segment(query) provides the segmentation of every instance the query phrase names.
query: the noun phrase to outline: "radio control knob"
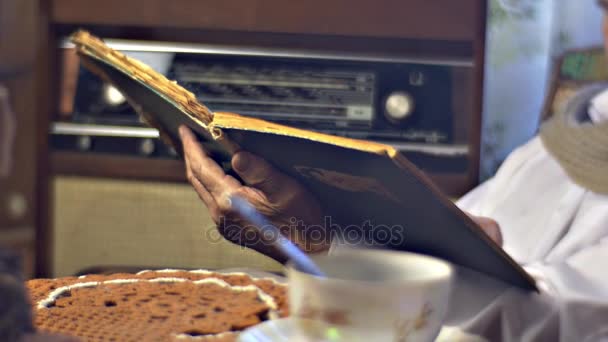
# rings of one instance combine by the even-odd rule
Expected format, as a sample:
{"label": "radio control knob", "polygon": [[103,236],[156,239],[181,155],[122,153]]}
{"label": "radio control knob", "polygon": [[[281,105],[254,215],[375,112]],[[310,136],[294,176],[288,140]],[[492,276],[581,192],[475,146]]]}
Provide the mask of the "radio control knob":
{"label": "radio control knob", "polygon": [[22,218],[27,213],[28,209],[28,205],[27,200],[24,195],[18,192],[10,194],[7,199],[7,203],[6,204],[8,208],[8,213],[11,218],[16,220]]}
{"label": "radio control knob", "polygon": [[114,107],[122,104],[126,102],[126,98],[124,96],[118,89],[111,85],[107,84],[106,84],[104,88],[104,98],[107,104]]}
{"label": "radio control knob", "polygon": [[414,100],[412,96],[408,93],[404,91],[397,91],[392,93],[386,98],[385,103],[385,115],[388,120],[394,123],[398,123],[402,122],[411,116],[414,109]]}
{"label": "radio control knob", "polygon": [[174,157],[179,157],[178,153],[177,152],[173,147],[169,147],[168,149],[168,153],[170,156],[176,158]]}
{"label": "radio control knob", "polygon": [[149,156],[153,154],[155,150],[155,144],[153,140],[151,139],[143,139],[140,144],[139,149],[141,154],[144,155]]}
{"label": "radio control knob", "polygon": [[92,145],[92,141],[91,137],[87,136],[81,136],[77,138],[76,145],[79,151],[87,151],[91,149]]}

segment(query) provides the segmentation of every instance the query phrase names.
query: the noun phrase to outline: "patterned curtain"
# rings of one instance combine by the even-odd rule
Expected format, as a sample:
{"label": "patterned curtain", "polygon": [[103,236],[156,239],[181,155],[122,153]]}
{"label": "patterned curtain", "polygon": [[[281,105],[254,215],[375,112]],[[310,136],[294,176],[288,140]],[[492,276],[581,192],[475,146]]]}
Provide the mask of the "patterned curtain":
{"label": "patterned curtain", "polygon": [[492,175],[505,158],[513,149],[529,140],[536,132],[539,117],[552,67],[553,61],[565,51],[575,48],[585,48],[602,44],[601,22],[603,13],[594,0],[489,0],[486,52],[485,85],[481,156],[482,162],[480,171],[482,180]]}

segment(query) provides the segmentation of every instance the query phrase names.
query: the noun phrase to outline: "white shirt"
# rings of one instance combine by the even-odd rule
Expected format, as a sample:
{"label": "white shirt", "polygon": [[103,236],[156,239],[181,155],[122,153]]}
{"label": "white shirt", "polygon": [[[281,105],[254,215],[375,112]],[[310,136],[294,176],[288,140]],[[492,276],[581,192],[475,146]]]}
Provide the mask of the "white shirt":
{"label": "white shirt", "polygon": [[608,196],[590,192],[573,183],[552,156],[548,154],[539,138],[535,137],[510,155],[493,178],[487,181],[462,198],[457,204],[461,209],[475,215],[491,217],[499,223],[503,237],[503,248],[536,279],[541,290],[541,295],[526,294],[507,288],[500,289],[501,284],[479,285],[476,275],[463,290],[473,292],[463,297],[462,291],[453,297],[467,298],[462,305],[452,304],[461,307],[477,300],[477,286],[489,286],[484,291],[490,293],[475,306],[480,312],[471,312],[472,318],[461,312],[453,323],[458,323],[471,332],[485,336],[494,341],[536,341],[540,339],[556,341],[599,341],[598,334],[608,339]]}
{"label": "white shirt", "polygon": [[[452,307],[470,306],[468,311],[453,309],[450,319],[469,331],[486,337],[492,341],[593,341],[608,340],[608,196],[591,192],[573,183],[554,158],[548,153],[539,137],[534,137],[531,141],[512,152],[493,178],[480,185],[457,202],[461,209],[475,215],[494,218],[500,226],[503,237],[503,248],[536,279],[541,290],[540,294],[527,294],[488,279],[480,285],[478,275],[461,277]],[[594,123],[608,120],[608,90],[595,97],[591,102],[589,115]]]}

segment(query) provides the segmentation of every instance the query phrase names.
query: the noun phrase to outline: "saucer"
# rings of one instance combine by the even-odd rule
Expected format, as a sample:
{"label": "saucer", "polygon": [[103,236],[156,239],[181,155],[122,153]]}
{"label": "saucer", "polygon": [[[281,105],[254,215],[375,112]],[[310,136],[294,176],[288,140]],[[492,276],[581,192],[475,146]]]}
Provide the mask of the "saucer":
{"label": "saucer", "polygon": [[[292,319],[288,318],[274,320],[270,320],[247,329],[240,334],[237,341],[240,342],[269,342],[267,341],[280,342],[286,341],[303,342],[308,341],[306,337],[299,334]],[[435,342],[487,342],[483,338],[463,332],[457,328],[444,326],[441,331]]]}

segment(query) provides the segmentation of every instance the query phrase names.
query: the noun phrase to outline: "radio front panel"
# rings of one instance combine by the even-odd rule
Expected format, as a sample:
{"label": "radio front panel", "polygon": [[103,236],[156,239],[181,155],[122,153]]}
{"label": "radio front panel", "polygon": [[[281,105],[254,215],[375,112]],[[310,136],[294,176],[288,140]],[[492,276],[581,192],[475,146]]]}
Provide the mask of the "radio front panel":
{"label": "radio front panel", "polygon": [[[192,92],[213,111],[227,111],[301,128],[337,135],[391,144],[403,152],[423,170],[441,173],[467,173],[469,159],[469,122],[472,118],[473,64],[470,60],[454,59],[431,60],[412,57],[394,57],[308,53],[300,51],[231,49],[196,45],[109,40],[109,45],[146,63]],[[55,149],[96,153],[129,154],[152,158],[176,158],[175,152],[163,146],[158,139],[158,132],[145,126],[119,91],[82,67],[77,66],[70,46],[66,44],[62,48],[69,64],[63,68],[71,71],[72,82],[64,82],[62,106],[59,118],[53,125],[51,142]]]}

